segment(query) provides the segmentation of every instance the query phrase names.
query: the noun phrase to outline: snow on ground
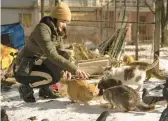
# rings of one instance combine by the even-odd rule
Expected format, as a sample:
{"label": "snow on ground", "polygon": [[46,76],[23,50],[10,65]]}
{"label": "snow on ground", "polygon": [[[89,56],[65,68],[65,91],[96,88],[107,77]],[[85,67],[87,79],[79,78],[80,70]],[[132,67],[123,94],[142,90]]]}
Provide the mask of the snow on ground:
{"label": "snow on ground", "polygon": [[[49,119],[49,121],[96,121],[97,117],[99,116],[101,112],[107,110],[110,112],[110,116],[106,119],[109,121],[158,121],[161,113],[166,106],[166,104],[165,103],[157,104],[156,106],[156,110],[150,112],[134,111],[126,113],[124,112],[120,112],[110,109],[102,108],[97,101],[92,101],[90,105],[91,106],[83,106],[77,103],[73,104],[71,104],[69,99],[67,98],[61,98],[52,100],[48,100],[40,99],[38,96],[38,91],[36,88],[35,92],[35,96],[38,102],[34,103],[26,103],[21,100],[18,93],[17,89],[13,89],[9,92],[2,92],[1,99],[1,106],[6,109],[7,109],[7,113],[10,121],[30,121],[28,118],[32,116],[36,116],[37,117],[37,121],[40,121],[45,118]],[[154,87],[155,85],[163,83],[163,81],[157,80],[153,78],[144,86],[148,88],[148,89]],[[153,95],[161,95],[161,91],[159,92],[153,92]]]}
{"label": "snow on ground", "polygon": [[[129,112],[120,112],[115,110],[103,108],[101,107],[100,106],[98,101],[92,101],[89,106],[85,106],[78,104],[80,103],[71,104],[69,99],[67,98],[61,98],[52,100],[40,99],[38,96],[38,89],[35,89],[35,96],[38,102],[34,103],[26,103],[20,99],[19,94],[16,88],[12,88],[9,92],[1,92],[1,106],[7,110],[7,113],[9,117],[9,121],[31,121],[27,118],[30,118],[31,116],[35,116],[37,117],[37,121],[41,121],[41,120],[46,118],[50,121],[95,121],[98,117],[103,111],[107,110],[110,112],[110,116],[107,119],[107,121],[158,121],[160,117],[161,113],[166,106],[164,102],[157,104],[155,110],[150,112],[135,111]],[[160,62],[160,68],[165,71],[163,72],[168,72],[168,48],[167,48],[163,50],[164,54],[161,55]],[[149,82],[145,83],[144,86],[148,89],[152,88],[159,84],[164,83],[165,80],[160,80],[153,78],[151,78]],[[161,90],[157,92],[151,92],[152,95],[162,95]],[[126,51],[129,53],[132,53],[130,52]]]}

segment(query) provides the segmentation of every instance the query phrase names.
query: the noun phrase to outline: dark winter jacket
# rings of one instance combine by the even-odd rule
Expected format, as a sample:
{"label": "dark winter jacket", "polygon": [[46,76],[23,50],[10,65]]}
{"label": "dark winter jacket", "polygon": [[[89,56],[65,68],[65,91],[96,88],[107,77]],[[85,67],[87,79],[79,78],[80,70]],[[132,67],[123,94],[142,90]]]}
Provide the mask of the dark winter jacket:
{"label": "dark winter jacket", "polygon": [[[48,17],[44,18],[46,19],[43,18],[44,21],[41,20],[41,21],[35,28],[29,37],[27,41],[26,39],[25,45],[19,53],[16,59],[16,65],[19,65],[23,57],[34,57],[32,56],[40,57],[45,57],[51,61],[51,63],[55,64],[64,70],[66,70],[72,73],[75,73],[77,69],[77,67],[69,61],[65,59],[65,58],[58,54],[57,49],[60,48],[61,42],[62,44],[62,40],[61,36],[58,35],[56,29],[52,20],[52,18]],[[54,33],[52,29],[56,30],[55,31]],[[52,27],[50,26],[53,25]]]}

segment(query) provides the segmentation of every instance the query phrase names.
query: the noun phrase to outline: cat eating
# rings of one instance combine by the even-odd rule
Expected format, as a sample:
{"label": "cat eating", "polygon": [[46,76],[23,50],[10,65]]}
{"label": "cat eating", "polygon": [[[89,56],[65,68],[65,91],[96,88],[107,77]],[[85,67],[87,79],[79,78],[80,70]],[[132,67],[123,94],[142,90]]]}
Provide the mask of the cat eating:
{"label": "cat eating", "polygon": [[107,78],[103,78],[99,81],[98,86],[98,87],[100,91],[99,92],[99,96],[102,95],[103,95],[103,90],[107,89],[108,88],[113,87],[118,85],[122,85],[122,82],[120,80],[112,79],[114,78],[109,78],[105,79]]}
{"label": "cat eating", "polygon": [[157,65],[159,61],[158,57],[158,55],[156,59],[152,64],[146,65],[141,65],[141,63],[136,62],[131,64],[131,62],[129,65],[125,65],[117,68],[111,67],[109,67],[105,68],[104,74],[104,78],[112,78],[118,80],[120,80],[122,84],[127,85],[138,85],[137,91],[138,90],[140,90],[146,77],[146,71],[147,71],[153,68]]}
{"label": "cat eating", "polygon": [[72,101],[73,102],[81,102],[85,104],[86,104],[90,101],[95,97],[98,95],[99,91],[99,89],[93,84],[88,83],[86,80],[74,80],[76,79],[70,80],[62,78],[60,81],[60,83],[65,84],[67,87],[67,93]]}
{"label": "cat eating", "polygon": [[133,110],[140,109],[142,111],[149,111],[154,110],[155,107],[152,105],[146,105],[140,102],[140,97],[137,91],[132,88],[125,85],[121,85],[117,86],[111,87],[105,90],[103,94],[103,98],[110,103],[111,106],[116,108],[117,110],[126,112],[131,111],[135,111]]}

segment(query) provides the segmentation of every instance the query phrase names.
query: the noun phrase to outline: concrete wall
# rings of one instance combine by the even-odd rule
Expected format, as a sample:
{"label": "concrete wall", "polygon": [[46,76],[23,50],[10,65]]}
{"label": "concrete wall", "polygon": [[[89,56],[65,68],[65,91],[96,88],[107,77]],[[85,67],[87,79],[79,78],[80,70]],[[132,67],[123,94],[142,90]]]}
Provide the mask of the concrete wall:
{"label": "concrete wall", "polygon": [[20,18],[21,19],[19,15],[19,14],[23,14],[28,13],[32,15],[32,19],[31,23],[32,21],[31,27],[24,27],[25,35],[25,36],[29,36],[31,32],[35,26],[39,21],[40,16],[39,15],[39,10],[37,9],[31,9],[33,10],[27,9],[1,9],[1,17],[2,15],[1,20],[1,25],[10,24],[16,23],[20,22]]}
{"label": "concrete wall", "polygon": [[31,23],[32,23],[30,27],[24,27],[25,35],[25,36],[29,36],[30,33],[38,22],[40,17],[39,14],[39,10],[38,8],[34,8],[34,7],[37,3],[37,1],[35,0],[2,0],[1,3],[1,25],[17,23],[21,21],[22,18],[18,15],[23,14],[31,14],[32,16],[32,18]]}
{"label": "concrete wall", "polygon": [[[140,40],[140,41],[151,40],[153,36],[153,32],[154,24],[140,24],[141,27],[144,28],[144,32],[139,31],[141,32],[139,34]],[[133,40],[133,42],[136,38],[136,31],[137,25],[136,23],[132,23],[128,25],[128,29],[129,31],[127,33],[127,40]],[[152,13],[150,12],[141,12],[139,15],[144,17],[145,22],[152,22],[154,21],[154,17]],[[136,22],[136,14],[138,13],[134,12],[130,12],[129,15],[129,21]]]}
{"label": "concrete wall", "polygon": [[1,7],[31,7],[35,5],[37,1],[35,0],[1,0]]}

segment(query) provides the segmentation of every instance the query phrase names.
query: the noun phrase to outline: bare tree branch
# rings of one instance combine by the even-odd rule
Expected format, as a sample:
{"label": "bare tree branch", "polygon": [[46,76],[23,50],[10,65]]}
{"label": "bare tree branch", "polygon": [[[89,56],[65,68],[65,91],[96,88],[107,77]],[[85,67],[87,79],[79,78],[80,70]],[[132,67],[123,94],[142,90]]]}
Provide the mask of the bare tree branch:
{"label": "bare tree branch", "polygon": [[151,12],[155,15],[155,13],[152,9],[150,5],[148,4],[147,0],[145,0],[145,5],[149,8]]}

